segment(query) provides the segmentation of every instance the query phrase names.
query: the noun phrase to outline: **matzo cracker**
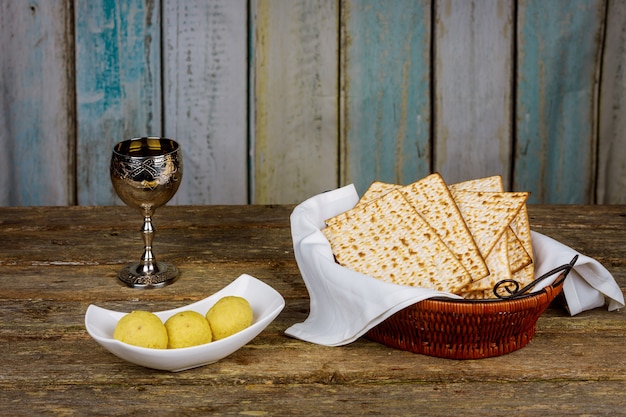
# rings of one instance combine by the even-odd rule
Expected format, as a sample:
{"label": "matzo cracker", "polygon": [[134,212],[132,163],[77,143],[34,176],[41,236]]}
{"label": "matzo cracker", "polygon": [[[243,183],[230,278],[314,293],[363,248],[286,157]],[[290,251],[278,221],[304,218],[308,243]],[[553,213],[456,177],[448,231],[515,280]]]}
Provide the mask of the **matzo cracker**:
{"label": "matzo cracker", "polygon": [[443,179],[437,172],[400,189],[406,198],[413,207],[437,233],[446,245],[455,254],[475,282],[489,274],[488,269],[477,245],[451,193]]}
{"label": "matzo cracker", "polygon": [[403,187],[399,185],[386,183],[378,181],[374,181],[368,188],[365,193],[361,197],[357,203],[357,206],[366,204],[370,202],[383,196],[393,190]]}
{"label": "matzo cracker", "polygon": [[[508,244],[508,250],[509,266],[513,279],[517,281],[524,287],[534,279],[534,263],[530,230],[526,205],[523,204],[517,216],[514,218],[505,234]],[[455,184],[449,186],[452,192],[459,190],[474,191],[504,191],[504,189],[501,176],[492,176],[462,182]],[[493,292],[489,292],[488,296],[493,297]]]}
{"label": "matzo cracker", "polygon": [[455,200],[483,256],[487,256],[507,229],[512,220],[516,217],[528,196],[528,192],[498,192],[466,191],[459,190],[452,193]]}
{"label": "matzo cracker", "polygon": [[399,284],[424,287],[446,292],[457,292],[471,282],[471,277],[460,262],[423,218],[412,207],[400,191],[394,190],[368,204],[356,207],[326,221],[327,225],[322,231],[329,241],[338,263],[346,267],[384,281]]}
{"label": "matzo cracker", "polygon": [[[508,241],[508,248],[510,268],[513,274],[533,262],[532,255],[532,245],[530,240],[529,225],[527,219],[527,211],[525,205],[520,210],[520,212],[513,221],[506,232],[506,237]],[[471,191],[480,191],[503,192],[504,188],[501,176],[491,176],[457,183],[449,186],[452,192],[460,190]],[[519,224],[520,231],[525,227],[529,234],[522,234],[524,241],[516,235],[513,229],[515,224]],[[525,224],[522,219],[526,219]]]}

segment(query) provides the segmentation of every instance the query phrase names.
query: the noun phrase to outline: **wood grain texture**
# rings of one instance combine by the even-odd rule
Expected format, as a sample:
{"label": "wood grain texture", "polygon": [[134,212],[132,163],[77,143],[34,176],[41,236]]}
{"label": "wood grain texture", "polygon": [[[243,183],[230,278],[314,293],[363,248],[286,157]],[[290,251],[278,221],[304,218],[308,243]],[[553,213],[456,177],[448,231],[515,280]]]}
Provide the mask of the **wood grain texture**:
{"label": "wood grain texture", "polygon": [[122,203],[114,193],[109,177],[109,167],[112,148],[117,142],[131,138],[152,135],[161,136],[161,125],[160,22],[159,3],[141,0],[76,0],[75,5],[75,16],[77,120],[77,186],[78,204],[85,205]]}
{"label": "wood grain texture", "polygon": [[626,114],[623,110],[626,93],[625,4],[622,0],[243,0],[84,0],[30,1],[0,0],[0,206],[122,204],[112,189],[108,175],[111,148],[117,141],[143,135],[166,135],[182,142],[186,170],[181,188],[170,204],[296,203],[322,191],[353,182],[361,194],[373,180],[407,184],[437,170],[450,182],[494,174],[502,175],[508,189],[531,191],[530,203],[626,203]]}
{"label": "wood grain texture", "polygon": [[600,97],[600,124],[598,142],[598,173],[596,194],[597,202],[601,204],[615,204],[626,203],[626,158],[624,154],[626,147],[626,2],[617,0],[609,0],[607,8],[606,38],[604,48]]}
{"label": "wood grain texture", "polygon": [[73,58],[71,2],[67,1],[1,1],[0,7],[0,150],[0,205],[65,205],[74,203],[74,111]]}
{"label": "wood grain texture", "polygon": [[605,0],[559,0],[550,2],[527,0],[520,0],[518,6],[518,36],[516,120],[516,136],[514,188],[532,192],[528,202],[561,203],[584,203],[593,202],[597,135],[597,103],[599,67],[605,11]]}
{"label": "wood grain texture", "polygon": [[434,170],[440,172],[449,183],[493,175],[501,175],[505,184],[509,185],[512,145],[512,111],[513,5],[513,0],[485,1],[444,0],[436,2],[434,81],[435,120],[434,131]]}
{"label": "wood grain texture", "polygon": [[398,184],[407,184],[425,176],[430,172],[430,160],[432,155],[430,144],[431,104],[430,100],[431,52],[431,10],[430,1],[350,1],[342,2],[341,47],[341,129],[340,133],[342,170],[341,184],[354,183],[361,194],[375,180]]}
{"label": "wood grain texture", "polygon": [[[0,415],[210,415],[361,416],[365,415],[502,416],[624,415],[624,391],[626,387],[626,313],[599,308],[571,317],[555,302],[539,319],[535,337],[528,346],[510,354],[489,359],[460,361],[436,358],[393,349],[363,338],[342,347],[326,347],[286,337],[283,330],[307,317],[310,299],[294,258],[289,222],[293,206],[230,205],[166,206],[154,217],[168,219],[157,231],[156,252],[181,266],[182,276],[174,285],[144,292],[116,284],[116,271],[141,251],[136,212],[127,207],[0,207],[0,233],[5,243],[0,261],[0,343],[4,349],[0,370]],[[241,349],[216,363],[178,373],[160,372],[130,364],[105,351],[87,334],[84,324],[85,312],[90,303],[120,311],[139,309],[157,311],[183,306],[216,292],[241,274],[247,272],[277,289],[287,301],[284,310],[261,334]],[[621,289],[626,290],[626,205],[529,205],[530,227],[599,260],[614,276]]]}
{"label": "wood grain texture", "polygon": [[172,204],[244,204],[248,202],[247,51],[247,4],[245,0],[201,0],[187,1],[165,0],[163,4],[163,22],[164,130],[166,135],[179,141],[183,150],[184,171],[182,184],[173,200]]}
{"label": "wood grain texture", "polygon": [[339,2],[332,0],[302,0],[292,1],[270,0],[254,0],[252,4],[253,33],[254,45],[252,70],[254,79],[252,108],[254,124],[252,141],[254,186],[252,203],[295,203],[329,189],[337,188],[338,182],[338,30]]}

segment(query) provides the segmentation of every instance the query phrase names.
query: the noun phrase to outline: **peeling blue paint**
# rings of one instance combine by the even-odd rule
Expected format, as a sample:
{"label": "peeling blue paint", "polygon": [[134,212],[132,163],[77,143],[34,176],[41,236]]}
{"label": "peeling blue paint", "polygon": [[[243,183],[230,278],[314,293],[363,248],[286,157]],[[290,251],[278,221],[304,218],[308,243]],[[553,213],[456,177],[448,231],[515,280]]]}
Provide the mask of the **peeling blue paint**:
{"label": "peeling blue paint", "polygon": [[116,142],[136,136],[159,135],[161,131],[161,102],[160,17],[159,4],[140,0],[77,0],[75,6],[76,36],[77,147],[77,185],[78,203],[83,205],[106,204],[117,201],[111,186],[108,173],[111,149]]}
{"label": "peeling blue paint", "polygon": [[515,160],[514,189],[531,191],[530,203],[588,203],[591,195],[594,178],[595,145],[594,128],[596,121],[594,98],[597,86],[595,82],[603,18],[604,0],[532,0],[519,2],[518,51],[518,65],[516,131],[517,142]]}
{"label": "peeling blue paint", "polygon": [[428,174],[430,163],[430,58],[431,12],[430,1],[395,0],[391,1],[346,1],[347,21],[343,23],[346,37],[346,63],[343,76],[346,82],[345,101],[345,176],[343,183],[353,182],[361,194],[373,180],[402,184],[412,182]]}

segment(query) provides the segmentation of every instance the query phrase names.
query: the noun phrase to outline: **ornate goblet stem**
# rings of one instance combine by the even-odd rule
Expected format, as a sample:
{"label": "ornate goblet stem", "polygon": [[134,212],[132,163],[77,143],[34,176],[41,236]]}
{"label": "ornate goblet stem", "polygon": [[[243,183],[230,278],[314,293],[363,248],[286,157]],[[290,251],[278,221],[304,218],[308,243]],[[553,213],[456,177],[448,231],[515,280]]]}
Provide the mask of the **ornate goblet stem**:
{"label": "ornate goblet stem", "polygon": [[152,224],[152,220],[150,216],[145,216],[143,226],[141,230],[144,242],[144,251],[140,262],[141,270],[142,274],[153,274],[155,268],[154,264],[155,260],[154,256],[152,252],[152,243],[154,235],[154,229]]}
{"label": "ornate goblet stem", "polygon": [[144,251],[140,261],[124,268],[118,273],[118,278],[128,286],[139,288],[149,288],[162,287],[175,281],[179,275],[178,267],[164,262],[157,262],[152,251],[152,245],[154,234],[152,219],[155,210],[169,201],[177,191],[182,177],[182,155],[179,144],[171,139],[152,137],[144,137],[121,142],[114,146],[110,170],[112,183],[119,197],[129,206],[141,210],[144,220],[141,231],[144,243]]}

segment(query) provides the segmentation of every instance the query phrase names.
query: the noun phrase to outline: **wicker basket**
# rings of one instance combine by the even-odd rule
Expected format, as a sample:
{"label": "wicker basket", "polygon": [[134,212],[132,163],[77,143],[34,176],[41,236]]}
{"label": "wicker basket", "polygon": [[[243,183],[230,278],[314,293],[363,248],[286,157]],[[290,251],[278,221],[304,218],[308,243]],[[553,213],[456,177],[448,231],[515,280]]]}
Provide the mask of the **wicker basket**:
{"label": "wicker basket", "polygon": [[[366,333],[367,338],[391,347],[431,356],[455,359],[478,359],[503,355],[519,349],[528,344],[534,336],[537,320],[557,295],[561,292],[565,278],[576,259],[571,264],[556,268],[550,274],[563,271],[552,285],[530,295],[512,295],[510,299],[474,300],[429,299],[419,302],[396,313]],[[547,274],[535,281],[546,278]],[[520,293],[525,293],[525,288]]]}

